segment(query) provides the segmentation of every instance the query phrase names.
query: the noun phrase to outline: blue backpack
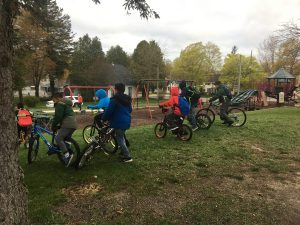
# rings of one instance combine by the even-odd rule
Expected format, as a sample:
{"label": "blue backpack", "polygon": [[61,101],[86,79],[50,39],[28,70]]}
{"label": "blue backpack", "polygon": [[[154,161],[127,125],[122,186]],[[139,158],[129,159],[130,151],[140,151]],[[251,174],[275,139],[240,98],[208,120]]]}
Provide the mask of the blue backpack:
{"label": "blue backpack", "polygon": [[179,108],[181,112],[181,113],[183,116],[187,116],[189,114],[190,110],[190,104],[185,97],[183,97],[179,96],[178,98]]}

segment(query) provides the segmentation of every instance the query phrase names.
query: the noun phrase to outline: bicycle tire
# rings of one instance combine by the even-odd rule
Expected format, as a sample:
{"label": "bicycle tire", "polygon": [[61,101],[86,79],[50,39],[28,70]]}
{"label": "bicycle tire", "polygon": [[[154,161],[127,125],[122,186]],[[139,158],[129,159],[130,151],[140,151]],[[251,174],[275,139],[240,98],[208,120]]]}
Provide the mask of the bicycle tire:
{"label": "bicycle tire", "polygon": [[178,128],[177,132],[177,136],[180,140],[184,141],[188,141],[192,138],[193,132],[191,128],[185,124],[183,124]]}
{"label": "bicycle tire", "polygon": [[34,161],[36,160],[38,154],[39,144],[39,137],[35,136],[37,137],[32,136],[34,137],[30,137],[29,144],[29,148],[27,158],[28,164],[30,164]]}
{"label": "bicycle tire", "polygon": [[167,130],[167,125],[166,127],[165,123],[161,122],[159,123],[157,123],[154,129],[155,135],[158,138],[164,138],[166,136]]}
{"label": "bicycle tire", "polygon": [[211,127],[212,123],[211,119],[207,114],[203,114],[199,113],[196,116],[196,121],[197,125],[199,128],[199,129],[203,130],[207,130]]}
{"label": "bicycle tire", "polygon": [[204,109],[200,109],[197,114],[196,116],[199,114],[205,114],[209,116],[211,120],[211,123],[214,123],[216,115],[215,115],[214,111],[209,108],[202,108]]}
{"label": "bicycle tire", "polygon": [[116,138],[113,134],[109,134],[109,136],[106,135],[105,138],[105,140],[102,139],[101,142],[103,151],[106,153],[112,155],[110,154],[115,154],[117,152],[118,148],[118,144]]}
{"label": "bicycle tire", "polygon": [[98,144],[96,142],[92,142],[85,146],[85,148],[83,150],[81,155],[76,166],[77,169],[80,169],[85,166],[88,161],[90,161],[92,155],[95,150],[95,149]]}
{"label": "bicycle tire", "polygon": [[[70,162],[69,167],[74,166],[76,166],[78,163],[79,158],[80,160],[80,148],[77,142],[72,138],[67,138],[69,139],[65,140],[65,143],[69,151],[70,149],[73,154],[73,157],[71,163]],[[64,156],[62,152],[61,152],[57,154],[57,156],[60,162],[65,165],[65,163],[63,159],[63,155]]]}
{"label": "bicycle tire", "polygon": [[239,127],[243,126],[246,122],[247,120],[247,116],[244,110],[243,110],[239,108],[230,108],[228,112],[228,117],[234,121],[234,122],[231,126],[235,127]]}
{"label": "bicycle tire", "polygon": [[88,144],[96,140],[96,137],[98,137],[100,132],[100,130],[94,125],[88,125],[83,129],[82,134],[84,141]]}

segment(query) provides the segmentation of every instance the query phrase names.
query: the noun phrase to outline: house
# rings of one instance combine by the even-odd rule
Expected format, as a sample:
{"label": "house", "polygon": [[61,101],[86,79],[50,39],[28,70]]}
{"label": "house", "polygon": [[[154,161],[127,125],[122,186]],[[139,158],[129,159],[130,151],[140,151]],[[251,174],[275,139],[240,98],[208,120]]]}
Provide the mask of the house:
{"label": "house", "polygon": [[[49,97],[51,96],[50,85],[50,81],[48,77],[46,77],[40,81],[39,90],[39,96],[42,97]],[[23,96],[35,96],[35,86],[31,85],[30,85],[23,87],[22,92]],[[59,84],[62,82],[58,82],[56,79],[55,84],[56,89],[58,92],[62,92],[63,90],[63,86]],[[15,97],[19,96],[18,95],[18,91],[15,91],[14,94]]]}

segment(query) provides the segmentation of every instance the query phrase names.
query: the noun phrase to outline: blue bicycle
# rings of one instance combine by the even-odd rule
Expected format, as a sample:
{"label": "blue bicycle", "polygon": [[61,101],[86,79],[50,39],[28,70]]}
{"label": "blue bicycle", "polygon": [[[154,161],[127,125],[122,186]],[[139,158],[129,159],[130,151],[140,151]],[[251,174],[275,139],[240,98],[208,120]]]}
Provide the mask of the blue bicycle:
{"label": "blue bicycle", "polygon": [[[67,164],[66,163],[64,159],[64,153],[60,150],[58,146],[54,144],[55,135],[56,134],[44,128],[39,125],[38,119],[34,119],[34,124],[29,141],[28,162],[28,164],[30,164],[37,159],[40,143],[40,138],[41,138],[48,148],[48,150],[47,154],[50,155],[56,154],[60,162],[61,162],[65,165]],[[78,144],[75,140],[70,137],[69,137],[65,139],[65,143],[69,151],[73,153],[73,157],[71,162],[67,163],[71,166],[74,166],[78,164],[78,162],[80,154],[80,149]],[[42,133],[46,133],[52,136],[52,139],[51,144]]]}

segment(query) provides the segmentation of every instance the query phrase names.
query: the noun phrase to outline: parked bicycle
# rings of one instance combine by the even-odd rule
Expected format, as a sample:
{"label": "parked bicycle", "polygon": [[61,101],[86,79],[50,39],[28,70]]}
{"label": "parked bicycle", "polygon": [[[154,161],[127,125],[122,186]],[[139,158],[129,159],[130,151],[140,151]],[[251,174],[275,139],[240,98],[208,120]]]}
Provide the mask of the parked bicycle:
{"label": "parked bicycle", "polygon": [[108,122],[102,124],[104,125],[100,128],[94,128],[97,129],[98,135],[93,138],[93,139],[83,150],[77,165],[78,170],[88,163],[93,157],[93,156],[96,152],[103,151],[105,154],[110,155],[115,154],[118,149],[118,147],[116,139],[114,133],[114,129],[110,127]]}
{"label": "parked bicycle", "polygon": [[[229,107],[228,112],[228,117],[234,121],[234,122],[231,126],[237,127],[241,127],[242,126],[246,123],[247,119],[247,117],[245,112],[243,109],[236,107]],[[207,107],[199,110],[196,116],[205,114],[209,116],[212,122],[212,124],[215,120],[216,115],[220,115],[220,110],[219,105],[213,102],[211,102]]]}
{"label": "parked bicycle", "polygon": [[[172,133],[176,135],[177,135],[178,138],[183,141],[189,141],[192,137],[193,133],[191,128],[187,125],[183,123],[184,121],[184,117],[178,117],[177,119],[176,126],[178,126],[174,129],[170,124],[169,125],[170,121],[168,121],[167,115],[165,115],[163,121],[156,124],[154,131],[157,138],[163,138],[166,136],[167,132],[167,130],[171,130]],[[165,114],[170,110],[167,108],[162,107],[162,113]]]}
{"label": "parked bicycle", "polygon": [[[29,141],[29,147],[27,161],[28,159],[28,164],[30,164],[37,159],[38,151],[39,153],[40,143],[40,138],[45,143],[48,149],[47,154],[50,155],[56,154],[60,162],[62,162],[65,166],[66,164],[64,160],[64,154],[54,142],[55,138],[55,133],[52,132],[45,128],[44,128],[38,124],[38,119],[35,118],[33,127]],[[73,153],[73,157],[71,162],[68,164],[71,166],[77,165],[80,154],[80,149],[78,143],[72,138],[70,137],[65,139],[65,143],[67,147],[69,152]],[[43,133],[46,133],[50,135],[52,139],[50,143],[45,136],[44,137]]]}

